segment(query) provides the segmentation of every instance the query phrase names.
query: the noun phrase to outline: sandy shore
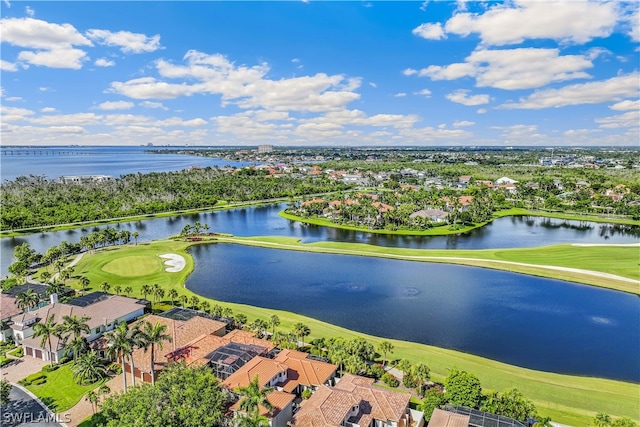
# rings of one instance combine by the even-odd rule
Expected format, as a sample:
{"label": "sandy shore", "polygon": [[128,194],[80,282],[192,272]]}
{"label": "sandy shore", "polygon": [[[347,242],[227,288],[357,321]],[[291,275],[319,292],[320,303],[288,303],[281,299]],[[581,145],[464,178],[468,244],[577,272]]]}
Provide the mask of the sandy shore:
{"label": "sandy shore", "polygon": [[181,271],[185,268],[186,264],[184,257],[176,254],[160,254],[159,257],[167,259],[164,263],[167,267],[165,269],[166,272],[177,272]]}

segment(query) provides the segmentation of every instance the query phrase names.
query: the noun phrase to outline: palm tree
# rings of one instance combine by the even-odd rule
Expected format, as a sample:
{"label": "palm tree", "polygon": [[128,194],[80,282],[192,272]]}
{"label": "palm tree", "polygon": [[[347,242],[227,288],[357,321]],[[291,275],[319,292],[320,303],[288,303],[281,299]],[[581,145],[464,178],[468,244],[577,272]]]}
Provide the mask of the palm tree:
{"label": "palm tree", "polygon": [[46,283],[47,283],[51,277],[51,273],[47,271],[45,271],[41,274],[41,278],[45,284]]}
{"label": "palm tree", "polygon": [[156,303],[158,299],[162,300],[163,297],[164,299],[165,293],[164,289],[160,288],[158,288],[154,293],[154,298],[156,301]]}
{"label": "palm tree", "polygon": [[156,283],[151,286],[151,294],[153,295],[154,301],[155,302],[157,302],[157,298],[159,290],[162,289],[159,287],[161,286]]}
{"label": "palm tree", "polygon": [[55,282],[50,283],[47,288],[46,290],[46,294],[49,295],[58,294],[62,293],[64,289],[64,285],[57,281],[53,281]]}
{"label": "palm tree", "polygon": [[55,321],[55,317],[52,313],[45,322],[40,322],[34,325],[33,330],[34,332],[33,337],[41,337],[40,346],[43,347],[48,341],[49,353],[50,365],[53,366],[52,348],[51,337],[56,335],[57,330],[57,326]]}
{"label": "palm tree", "polygon": [[299,322],[294,325],[293,329],[293,333],[298,337],[299,337],[302,342],[302,346],[304,347],[304,337],[310,335],[310,328],[306,325],[300,322]]}
{"label": "palm tree", "polygon": [[210,304],[209,302],[205,300],[200,305],[201,310],[204,312],[208,313],[210,309]]}
{"label": "palm tree", "polygon": [[200,301],[198,297],[194,295],[189,300],[190,306],[196,309],[198,308]]}
{"label": "palm tree", "polygon": [[264,320],[257,318],[259,319],[256,319],[251,323],[250,328],[255,332],[257,337],[261,337],[262,336],[264,331],[268,328],[268,324]]}
{"label": "palm tree", "polygon": [[93,412],[94,414],[97,412],[98,394],[93,390],[92,390],[87,393],[85,400],[91,403]]}
{"label": "palm tree", "polygon": [[131,371],[132,386],[135,386],[135,364],[133,354],[135,348],[144,348],[146,345],[146,336],[140,328],[142,324],[138,323],[129,329],[128,336],[130,341],[132,345],[132,352],[130,353]]}
{"label": "palm tree", "polygon": [[250,416],[254,416],[259,415],[260,406],[266,408],[269,412],[273,410],[273,407],[266,397],[273,389],[272,387],[260,387],[258,375],[255,375],[250,384],[244,387],[240,387],[235,390],[236,394],[240,395],[239,409],[245,412]]}
{"label": "palm tree", "polygon": [[92,351],[85,354],[75,362],[71,369],[72,370],[74,379],[81,385],[91,384],[103,378],[106,374],[106,370],[101,360],[95,351]]}
{"label": "palm tree", "polygon": [[233,311],[230,307],[227,307],[223,308],[221,313],[222,317],[231,318],[233,315]]}
{"label": "palm tree", "polygon": [[378,350],[383,353],[383,367],[386,366],[386,362],[387,354],[389,353],[393,353],[394,348],[393,344],[388,341],[381,341],[378,346]]}
{"label": "palm tree", "polygon": [[238,313],[235,317],[235,322],[236,326],[238,329],[242,329],[245,323],[246,325],[247,321],[247,316],[241,313]]}
{"label": "palm tree", "polygon": [[124,288],[124,293],[125,293],[128,298],[130,294],[133,290],[131,286],[128,286]]}
{"label": "palm tree", "polygon": [[87,323],[91,318],[88,316],[83,316],[80,318],[75,314],[70,316],[68,315],[63,316],[62,321],[63,319],[62,327],[65,332],[72,333],[74,338],[78,338],[82,333],[90,334],[91,330]]}
{"label": "palm tree", "polygon": [[100,287],[102,291],[102,292],[107,293],[109,292],[111,286],[110,285],[108,282],[105,281],[101,283]]}
{"label": "palm tree", "polygon": [[411,375],[417,383],[417,387],[416,388],[420,394],[423,394],[423,387],[425,383],[429,380],[430,376],[430,369],[424,363],[418,362],[411,369]]}
{"label": "palm tree", "polygon": [[275,332],[276,327],[280,325],[280,320],[278,316],[276,315],[272,315],[269,320],[269,324],[272,328],[272,334],[276,333]]}
{"label": "palm tree", "polygon": [[135,241],[135,245],[137,246],[138,242],[139,233],[136,231],[135,230],[132,234],[132,238],[133,237]]}
{"label": "palm tree", "polygon": [[179,299],[180,299],[181,304],[183,308],[187,306],[186,305],[188,301],[188,296],[184,295],[180,295]]}
{"label": "palm tree", "polygon": [[175,301],[178,297],[179,295],[177,291],[178,290],[171,288],[168,292],[168,297],[170,298],[172,306],[173,305],[175,305]]}
{"label": "palm tree", "polygon": [[68,336],[64,338],[65,345],[64,343],[65,351],[65,356],[72,354],[75,362],[78,357],[86,353],[89,349],[89,345],[87,341],[84,337],[79,336],[75,338],[67,345],[66,342]]}
{"label": "palm tree", "polygon": [[37,306],[40,301],[40,297],[38,293],[36,293],[33,289],[29,289],[25,292],[19,293],[16,297],[16,303],[21,310],[30,309],[33,307]]}
{"label": "palm tree", "polygon": [[235,423],[235,427],[270,427],[269,419],[261,415],[257,414],[255,415],[249,415],[237,417]]}
{"label": "palm tree", "polygon": [[90,281],[86,276],[85,278],[84,276],[80,278],[81,288],[82,292],[85,292],[87,288],[90,283]]}
{"label": "palm tree", "polygon": [[147,300],[147,295],[148,295],[153,292],[152,291],[151,287],[147,284],[144,284],[141,288],[141,292],[143,296],[143,299]]}
{"label": "palm tree", "polygon": [[159,350],[163,350],[163,342],[166,341],[172,342],[171,336],[166,333],[167,325],[158,322],[154,325],[145,320],[143,328],[145,347],[145,353],[149,345],[150,349],[151,375],[152,379],[152,384],[155,384],[155,362],[154,358],[156,345]]}
{"label": "palm tree", "polygon": [[123,379],[123,389],[125,393],[127,389],[126,377],[125,358],[133,352],[133,345],[128,330],[126,322],[122,320],[117,327],[105,334],[109,346],[108,351],[109,356],[118,359],[121,361]]}
{"label": "palm tree", "polygon": [[122,290],[122,286],[120,285],[115,285],[114,287],[114,291],[117,295],[121,295],[120,294]]}

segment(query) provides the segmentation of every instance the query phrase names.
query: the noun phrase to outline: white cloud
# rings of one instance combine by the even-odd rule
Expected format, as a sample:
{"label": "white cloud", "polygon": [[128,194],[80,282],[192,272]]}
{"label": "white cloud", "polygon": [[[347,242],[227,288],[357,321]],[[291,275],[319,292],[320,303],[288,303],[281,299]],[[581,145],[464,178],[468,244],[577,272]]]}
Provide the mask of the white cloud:
{"label": "white cloud", "polygon": [[65,68],[78,69],[82,67],[82,62],[87,54],[82,50],[72,46],[92,46],[92,42],[84,37],[70,24],[56,24],[31,18],[8,18],[0,20],[0,33],[2,41],[20,47],[38,49],[34,51],[21,51],[18,55],[19,60],[30,64],[55,68]]}
{"label": "white cloud", "polygon": [[480,108],[482,109],[478,109],[477,112],[476,110],[477,114],[484,114],[488,111],[484,108]]}
{"label": "white cloud", "polygon": [[630,74],[614,77],[607,80],[572,85],[557,89],[552,89],[540,90],[535,92],[527,98],[522,98],[517,102],[513,102],[504,104],[499,108],[512,109],[537,109],[568,106],[570,105],[593,104],[615,101],[625,98],[634,97],[638,97],[638,82],[640,75],[637,71]]}
{"label": "white cloud", "polygon": [[94,63],[94,65],[101,67],[108,67],[115,66],[115,62],[111,60],[109,60],[105,58],[98,58]]}
{"label": "white cloud", "polygon": [[395,97],[405,97],[407,94],[404,92],[400,92],[393,95]]}
{"label": "white cloud", "polygon": [[635,11],[627,16],[628,22],[630,28],[628,32],[629,37],[635,42],[640,42],[640,8],[637,8],[637,3],[636,6]]}
{"label": "white cloud", "polygon": [[43,113],[51,113],[56,111],[57,110],[53,107],[45,107],[40,110]]}
{"label": "white cloud", "polygon": [[135,104],[131,102],[125,101],[108,101],[100,104],[96,107],[97,109],[104,110],[124,110],[133,108]]}
{"label": "white cloud", "polygon": [[41,92],[46,92],[55,91],[52,88],[48,87],[40,87],[37,89]]}
{"label": "white cloud", "polygon": [[517,125],[505,126],[493,126],[492,129],[496,129],[501,131],[501,137],[504,138],[504,143],[511,144],[520,144],[525,145],[529,143],[535,144],[542,140],[545,136],[539,133],[537,125],[531,125],[515,124]]}
{"label": "white cloud", "polygon": [[72,48],[68,48],[64,49],[46,50],[36,52],[30,51],[21,51],[18,56],[18,59],[33,65],[49,67],[50,68],[63,68],[78,69],[82,68],[82,63],[86,58],[86,54],[83,50]]}
{"label": "white cloud", "polygon": [[5,100],[8,101],[21,101],[24,99],[21,97],[13,96],[11,97],[6,97]]}
{"label": "white cloud", "polygon": [[158,102],[146,101],[142,101],[139,105],[145,108],[158,109],[167,110],[169,109],[162,104],[163,103]]}
{"label": "white cloud", "polygon": [[13,107],[9,107],[5,105],[0,105],[0,117],[2,122],[22,121],[35,113],[31,110],[21,108]]}
{"label": "white cloud", "polygon": [[156,66],[160,75],[167,79],[184,79],[179,83],[170,83],[150,77],[145,77],[123,82],[112,82],[110,91],[137,99],[169,99],[196,94],[220,94],[223,106],[233,104],[245,109],[262,108],[273,110],[289,110],[317,112],[339,110],[360,97],[354,90],[360,87],[361,78],[349,78],[343,75],[328,75],[323,73],[307,76],[270,80],[265,77],[269,70],[268,64],[264,63],[250,67],[236,65],[220,54],[209,55],[195,51],[189,51],[185,56],[186,66],[174,65],[163,60],[157,61]]}
{"label": "white cloud", "polygon": [[33,17],[35,14],[35,10],[28,6],[26,6],[25,11],[25,12],[29,17]]}
{"label": "white cloud", "polygon": [[112,32],[107,30],[91,29],[86,32],[87,37],[99,44],[111,46],[118,46],[123,53],[135,53],[152,52],[160,49],[160,35],[155,35],[151,37],[142,34],[125,31]]}
{"label": "white cloud", "polygon": [[456,63],[445,66],[430,66],[419,71],[418,76],[427,76],[434,80],[452,80],[464,77],[475,77],[477,87],[491,87],[509,90],[535,88],[543,86],[549,83],[581,78],[590,78],[589,74],[583,71],[593,66],[592,62],[584,56],[576,55],[568,55],[560,56],[558,49],[519,48],[502,50],[477,50],[467,57],[464,63]]}
{"label": "white cloud", "polygon": [[0,60],[0,68],[2,71],[11,72],[16,72],[18,68],[16,64],[4,60]]}
{"label": "white cloud", "polygon": [[476,122],[468,121],[454,121],[454,123],[452,125],[454,128],[463,127],[473,126],[475,123]]}
{"label": "white cloud", "polygon": [[453,16],[445,25],[445,31],[465,37],[476,32],[480,37],[484,45],[502,45],[520,43],[528,39],[551,39],[559,41],[582,44],[598,37],[608,37],[612,32],[618,19],[619,8],[617,2],[564,1],[538,1],[517,0],[507,3],[498,3],[482,14],[460,13]]}
{"label": "white cloud", "polygon": [[633,127],[637,128],[640,123],[640,110],[635,109],[637,110],[629,111],[623,114],[607,117],[600,118],[596,118],[595,122],[600,124],[600,128],[607,129],[613,129],[620,128]]}
{"label": "white cloud", "polygon": [[368,83],[369,85],[370,86],[374,88],[377,88],[377,84],[373,82],[370,82]]}
{"label": "white cloud", "polygon": [[82,36],[71,24],[56,24],[32,18],[7,18],[0,20],[0,32],[2,41],[16,46],[28,48],[52,50],[57,49],[66,49],[73,45],[86,46],[92,46],[91,41]]}
{"label": "white cloud", "polygon": [[431,97],[431,91],[427,89],[422,89],[422,90],[414,92],[412,93],[415,95],[421,95],[426,97],[429,98]]}
{"label": "white cloud", "polygon": [[73,114],[47,115],[29,119],[30,123],[58,126],[83,126],[99,124],[102,118],[103,117],[92,113],[77,113]]}
{"label": "white cloud", "polygon": [[636,110],[640,110],[640,100],[634,100],[636,101],[629,100],[625,100],[620,102],[619,102],[609,107],[610,109],[619,111]]}
{"label": "white cloud", "polygon": [[156,126],[173,127],[178,126],[193,127],[202,126],[208,123],[204,119],[198,118],[193,119],[189,120],[185,120],[179,117],[171,117],[171,118],[159,121],[154,122],[153,125]]}
{"label": "white cloud", "polygon": [[414,75],[418,73],[418,71],[414,69],[410,68],[406,68],[408,69],[403,70],[403,75],[408,76]]}
{"label": "white cloud", "polygon": [[412,30],[412,34],[421,37],[425,39],[434,40],[438,40],[446,37],[444,30],[441,23],[424,23],[417,27]]}
{"label": "white cloud", "polygon": [[486,104],[490,103],[490,97],[488,94],[468,95],[469,91],[467,90],[458,90],[444,96],[449,100],[453,102],[461,104],[467,106],[474,106]]}

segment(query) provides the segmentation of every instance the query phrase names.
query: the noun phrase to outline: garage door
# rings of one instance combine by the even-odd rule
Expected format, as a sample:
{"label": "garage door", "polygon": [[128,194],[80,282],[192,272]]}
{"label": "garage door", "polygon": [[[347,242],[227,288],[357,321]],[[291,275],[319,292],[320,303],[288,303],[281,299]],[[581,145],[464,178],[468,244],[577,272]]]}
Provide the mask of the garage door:
{"label": "garage door", "polygon": [[34,349],[34,357],[38,358],[39,359],[43,359],[42,355],[42,351],[38,349]]}
{"label": "garage door", "polygon": [[30,347],[26,347],[26,355],[31,356],[33,356],[33,349]]}

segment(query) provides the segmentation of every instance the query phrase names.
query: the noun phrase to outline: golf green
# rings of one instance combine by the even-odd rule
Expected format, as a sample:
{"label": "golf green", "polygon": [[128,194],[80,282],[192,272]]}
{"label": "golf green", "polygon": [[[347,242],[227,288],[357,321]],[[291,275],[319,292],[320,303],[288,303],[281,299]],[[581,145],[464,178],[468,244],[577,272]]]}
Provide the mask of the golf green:
{"label": "golf green", "polygon": [[114,259],[103,266],[102,269],[104,272],[123,277],[138,277],[156,273],[163,271],[163,262],[159,257],[147,256],[128,256]]}

